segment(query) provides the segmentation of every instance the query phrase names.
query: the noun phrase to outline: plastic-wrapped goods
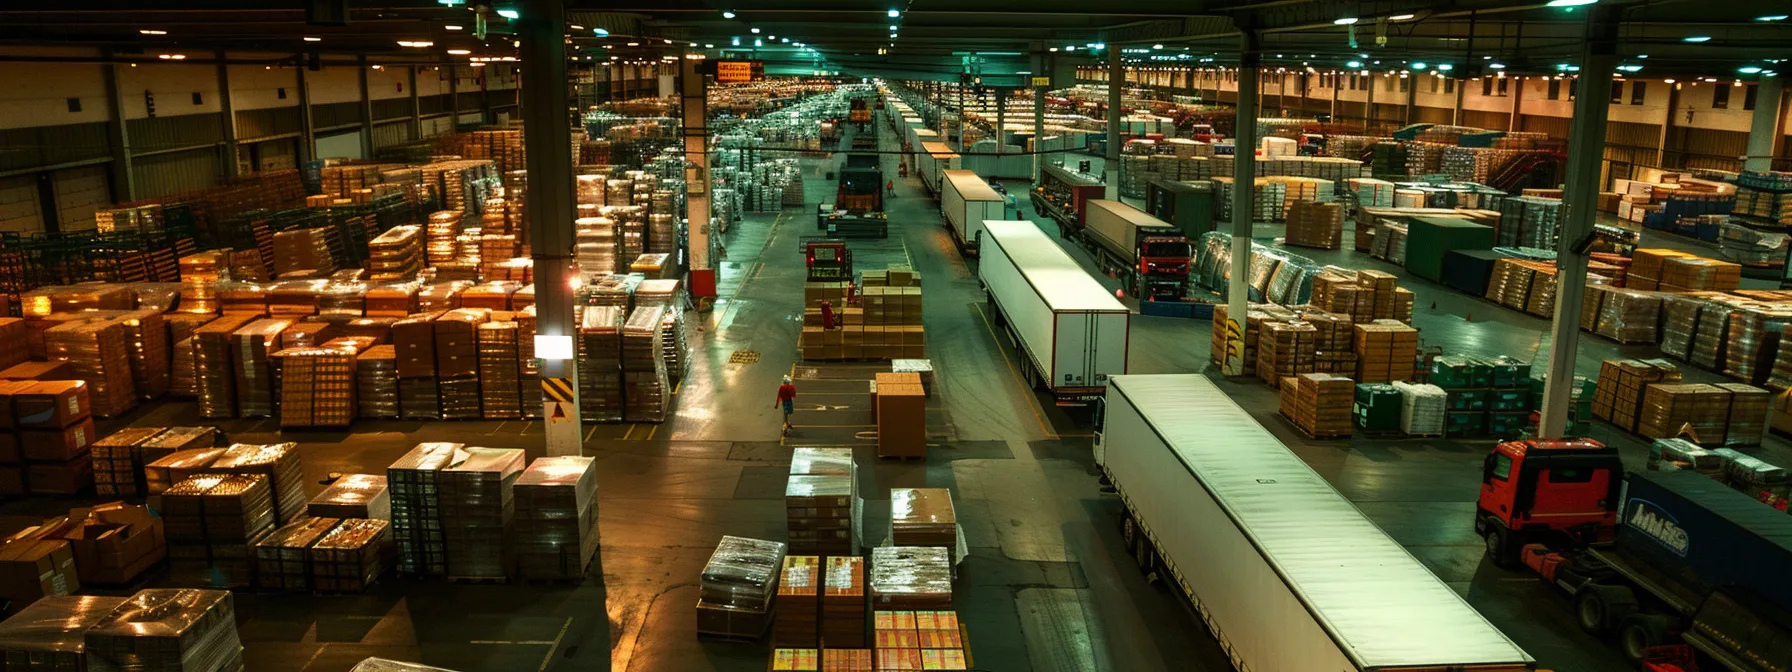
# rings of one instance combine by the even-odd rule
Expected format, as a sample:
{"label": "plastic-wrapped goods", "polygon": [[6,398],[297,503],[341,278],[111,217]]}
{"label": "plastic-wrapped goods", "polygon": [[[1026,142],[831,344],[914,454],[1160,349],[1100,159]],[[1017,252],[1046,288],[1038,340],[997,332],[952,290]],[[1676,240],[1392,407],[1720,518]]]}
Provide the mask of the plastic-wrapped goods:
{"label": "plastic-wrapped goods", "polygon": [[158,398],[167,392],[170,384],[168,332],[161,312],[153,309],[142,309],[127,313],[120,317],[124,326],[134,390],[140,400]]}
{"label": "plastic-wrapped goods", "polygon": [[350,672],[457,672],[448,669],[407,662],[397,661],[375,657],[371,657],[363,660],[350,670]]}
{"label": "plastic-wrapped goods", "polygon": [[95,416],[106,418],[116,417],[136,407],[136,396],[132,378],[127,331],[124,320],[100,320],[54,327],[45,332],[45,340],[50,358],[67,361],[72,365],[76,379],[88,381]]}
{"label": "plastic-wrapped goods", "polygon": [[794,455],[785,495],[787,511],[788,533],[792,552],[807,555],[850,555],[858,551],[860,535],[855,470],[849,449],[799,448],[801,455]]}
{"label": "plastic-wrapped goods", "polygon": [[519,477],[514,488],[516,506],[515,545],[519,575],[526,579],[580,579],[598,550],[597,507],[597,487],[594,457],[559,456],[537,458]]}
{"label": "plastic-wrapped goods", "polygon": [[345,519],[326,534],[315,541],[307,551],[313,588],[318,591],[331,592],[359,592],[365,590],[391,567],[393,542],[389,521],[376,519]]}
{"label": "plastic-wrapped goods", "polygon": [[419,444],[388,467],[387,474],[392,500],[392,518],[399,551],[399,567],[402,572],[417,575],[440,576],[446,574],[446,554],[443,544],[443,525],[438,488],[438,478],[442,471],[464,459],[463,443],[426,442]]}
{"label": "plastic-wrapped goods", "polygon": [[307,270],[314,275],[328,274],[336,269],[336,263],[331,253],[329,239],[332,233],[330,228],[313,228],[291,229],[273,234],[273,257],[274,273],[279,276]]}
{"label": "plastic-wrapped goods", "polygon": [[699,633],[732,636],[757,637],[763,634],[770,618],[771,601],[777,590],[786,549],[783,543],[724,535],[702,572],[700,584],[700,598],[697,608]]}
{"label": "plastic-wrapped goods", "polygon": [[267,417],[273,414],[275,399],[273,395],[273,372],[270,365],[270,354],[277,349],[279,334],[293,323],[289,319],[261,319],[250,323],[230,334],[229,339],[232,363],[231,370],[239,404],[237,411],[240,417]]}
{"label": "plastic-wrapped goods", "polygon": [[331,517],[305,517],[279,528],[255,544],[256,572],[255,585],[258,589],[295,592],[312,590],[312,585],[308,549],[337,526],[341,519]]}
{"label": "plastic-wrapped goods", "polygon": [[483,412],[485,419],[512,419],[522,417],[520,393],[518,352],[519,332],[517,322],[487,322],[478,326],[478,370]]}
{"label": "plastic-wrapped goods", "polygon": [[1741,312],[1733,306],[1713,301],[1701,305],[1696,331],[1694,332],[1688,360],[1707,370],[1719,370],[1725,361],[1730,343],[1730,322]]}
{"label": "plastic-wrapped goods", "polygon": [[1677,437],[1655,439],[1651,445],[1650,469],[1655,469],[1657,461],[1665,461],[1681,469],[1691,470],[1713,476],[1722,474],[1726,462],[1723,456],[1703,448],[1692,442]]}
{"label": "plastic-wrapped goods", "polygon": [[969,553],[963,542],[962,531],[957,523],[951,490],[944,488],[897,488],[891,490],[892,523],[891,532],[891,544],[901,547],[939,547],[947,550],[954,567]]}
{"label": "plastic-wrapped goods", "polygon": [[1788,494],[1788,473],[1782,468],[1729,448],[1721,448],[1711,451],[1723,460],[1723,480],[1734,489],[1757,498],[1763,493],[1771,493],[1783,498]]}
{"label": "plastic-wrapped goods", "polygon": [[1776,304],[1746,304],[1738,307],[1730,322],[1727,344],[1722,372],[1748,383],[1764,383],[1771,368],[1771,363],[1779,345],[1779,339],[1785,327],[1792,322],[1792,309]]}
{"label": "plastic-wrapped goods", "polygon": [[291,348],[275,353],[281,359],[278,414],[280,427],[287,428],[348,427],[357,416],[356,391],[356,355],[352,352],[337,348],[314,347],[310,348]]}
{"label": "plastic-wrapped goods", "polygon": [[535,306],[530,305],[525,307],[515,315],[518,326],[518,371],[521,413],[524,418],[540,418],[544,412],[543,391],[540,382],[539,364],[535,357],[534,341],[536,320]]}
{"label": "plastic-wrapped goods", "polygon": [[99,495],[139,495],[141,489],[137,477],[140,462],[135,449],[142,442],[164,431],[163,427],[127,427],[92,443],[91,448],[96,490]]}
{"label": "plastic-wrapped goods", "polygon": [[384,317],[401,318],[418,312],[417,305],[418,284],[406,282],[372,286],[367,289],[364,301],[364,315],[371,317]]}
{"label": "plastic-wrapped goods", "polygon": [[1705,298],[1703,293],[1664,293],[1660,295],[1662,300],[1662,324],[1660,342],[1660,348],[1663,353],[1685,361],[1689,359],[1694,335],[1697,329]]}
{"label": "plastic-wrapped goods", "polygon": [[392,518],[392,503],[386,475],[364,474],[350,474],[343,476],[307,503],[306,513],[312,516],[342,518],[368,518],[388,520]]}
{"label": "plastic-wrapped goods", "polygon": [[248,474],[260,474],[268,477],[272,492],[276,522],[283,525],[290,522],[303,512],[306,501],[298,444],[290,442],[264,445],[246,444],[232,444],[206,470],[215,473]]}
{"label": "plastic-wrapped goods", "polygon": [[236,627],[233,598],[229,591],[182,589],[146,589],[135,594],[86,631],[84,636],[88,672],[223,672],[240,669],[242,650]]}
{"label": "plastic-wrapped goods", "polygon": [[873,607],[880,610],[948,610],[952,608],[952,562],[947,549],[936,547],[914,547],[886,546],[872,549],[870,565],[870,583]]}
{"label": "plastic-wrapped goods", "polygon": [[357,415],[361,418],[396,418],[400,416],[398,381],[396,366],[396,352],[393,345],[374,345],[356,357],[356,383]]}
{"label": "plastic-wrapped goods", "polygon": [[468,447],[461,450],[465,459],[440,471],[437,478],[447,576],[464,578],[483,577],[503,578],[509,576],[506,546],[514,515],[513,488],[524,467],[524,450]]}
{"label": "plastic-wrapped goods", "polygon": [[190,448],[176,451],[158,459],[148,462],[145,466],[146,489],[149,495],[157,495],[192,476],[203,472],[225,452],[223,448]]}
{"label": "plastic-wrapped goods", "polygon": [[87,669],[84,638],[87,630],[98,624],[127,600],[121,597],[52,595],[37,599],[0,624],[0,670],[7,672],[76,672]]}
{"label": "plastic-wrapped goods", "polygon": [[1621,343],[1654,343],[1658,341],[1657,327],[1660,322],[1661,297],[1658,293],[1613,288],[1601,285],[1588,285],[1587,290],[1588,295],[1601,295],[1594,332]]}
{"label": "plastic-wrapped goods", "polygon": [[1730,446],[1749,446],[1761,444],[1768,424],[1769,409],[1773,402],[1773,394],[1764,389],[1743,383],[1719,383],[1715,385],[1729,394],[1726,429],[1724,443]]}
{"label": "plastic-wrapped goods", "polygon": [[670,389],[663,346],[665,308],[658,306],[642,306],[632,311],[622,330],[622,366],[624,373],[624,420],[631,422],[663,422],[669,406]]}
{"label": "plastic-wrapped goods", "polygon": [[1442,389],[1434,385],[1394,382],[1394,386],[1402,395],[1401,430],[1408,435],[1439,435],[1443,433],[1448,396]]}

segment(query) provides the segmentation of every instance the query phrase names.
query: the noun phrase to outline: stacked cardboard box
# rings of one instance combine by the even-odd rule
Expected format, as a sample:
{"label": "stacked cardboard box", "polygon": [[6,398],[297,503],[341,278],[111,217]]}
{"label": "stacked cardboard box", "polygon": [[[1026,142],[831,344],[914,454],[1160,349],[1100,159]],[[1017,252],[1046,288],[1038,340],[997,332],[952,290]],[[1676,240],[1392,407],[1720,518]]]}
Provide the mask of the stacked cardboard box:
{"label": "stacked cardboard box", "polygon": [[123,320],[107,319],[56,326],[44,332],[49,358],[68,361],[72,366],[75,378],[86,381],[90,386],[94,415],[103,418],[118,417],[136,406],[136,395],[132,379],[126,326]]}
{"label": "stacked cardboard box", "polygon": [[1639,421],[1642,416],[1646,388],[1657,383],[1676,383],[1682,378],[1679,369],[1669,361],[1658,360],[1604,360],[1596,385],[1592,408],[1593,416],[1610,422],[1628,431],[1638,431]]}
{"label": "stacked cardboard box", "polygon": [[88,670],[84,638],[87,630],[99,624],[128,599],[119,597],[57,595],[45,597],[30,604],[0,623],[0,660],[9,661],[0,668],[9,672],[51,672]]}
{"label": "stacked cardboard box", "polygon": [[1722,445],[1727,427],[1729,392],[1713,385],[1695,384],[1656,383],[1647,385],[1643,393],[1642,405],[1637,420],[1636,432],[1650,439],[1667,438],[1679,435],[1684,430],[1689,430],[1696,443]]}
{"label": "stacked cardboard box", "polygon": [[393,540],[388,521],[376,519],[345,519],[317,540],[306,551],[311,570],[313,590],[328,592],[360,592],[365,590],[392,566]]}
{"label": "stacked cardboard box", "polygon": [[630,422],[645,422],[656,423],[664,421],[669,405],[670,389],[663,348],[665,308],[660,306],[643,306],[632,311],[622,329],[621,349],[624,386],[624,420]]}
{"label": "stacked cardboard box", "polygon": [[1396,382],[1392,385],[1401,393],[1401,431],[1410,436],[1440,436],[1445,432],[1447,393],[1436,385]]}
{"label": "stacked cardboard box", "polygon": [[[1258,348],[1262,325],[1267,322],[1292,320],[1296,315],[1284,307],[1272,304],[1249,304],[1242,336],[1244,349],[1242,355],[1243,375],[1250,375],[1254,373],[1258,356]],[[1225,304],[1217,304],[1214,309],[1211,361],[1216,364],[1223,364],[1226,356],[1227,339],[1228,309]]]}
{"label": "stacked cardboard box", "polygon": [[1314,327],[1313,346],[1314,372],[1325,373],[1354,374],[1356,369],[1353,348],[1354,328],[1351,316],[1343,313],[1332,313],[1316,310],[1301,310],[1300,319]]}
{"label": "stacked cardboard box", "polygon": [[810,648],[774,648],[767,668],[773,672],[789,671],[806,672],[817,672],[822,669],[821,664],[821,653],[818,649]]}
{"label": "stacked cardboard box", "polygon": [[172,570],[183,579],[227,587],[245,587],[252,585],[251,546],[275,528],[273,503],[268,478],[262,475],[213,473],[191,476],[171,486],[160,495]]}
{"label": "stacked cardboard box", "polygon": [[1724,441],[1725,445],[1738,446],[1760,445],[1764,437],[1771,406],[1773,394],[1765,389],[1741,383],[1718,383],[1717,387],[1729,393],[1726,431]]}
{"label": "stacked cardboard box", "polygon": [[524,468],[524,450],[467,447],[462,450],[465,459],[442,470],[437,481],[447,575],[462,578],[507,578],[511,567],[507,544],[515,511],[514,486]]}
{"label": "stacked cardboard box", "polygon": [[311,276],[325,275],[335,270],[336,265],[330,249],[331,228],[295,228],[273,234],[273,263],[275,275],[280,276],[308,271]]}
{"label": "stacked cardboard box", "polygon": [[1311,438],[1341,438],[1350,436],[1355,388],[1354,382],[1348,377],[1322,373],[1307,373],[1285,379],[1282,384],[1280,411]]}
{"label": "stacked cardboard box", "polygon": [[1669,292],[1692,291],[1730,291],[1739,288],[1741,268],[1739,264],[1689,255],[1670,257],[1662,260],[1658,289]]}
{"label": "stacked cardboard box", "polygon": [[1277,321],[1262,324],[1257,351],[1258,360],[1255,369],[1257,376],[1271,387],[1275,387],[1286,377],[1314,371],[1316,327],[1306,321],[1286,322]]}
{"label": "stacked cardboard box", "polygon": [[307,517],[280,527],[255,545],[256,571],[255,585],[258,589],[291,592],[312,591],[312,575],[308,550],[320,539],[336,527],[340,519],[332,517]]}
{"label": "stacked cardboard box", "polygon": [[938,547],[881,546],[873,549],[870,564],[870,583],[873,606],[879,610],[946,610],[952,608],[952,562],[948,550]]}
{"label": "stacked cardboard box", "polygon": [[1675,250],[1656,248],[1638,248],[1631,253],[1632,263],[1628,270],[1626,286],[1632,289],[1651,291],[1658,290],[1666,260],[1693,256],[1689,254]]}
{"label": "stacked cardboard box", "polygon": [[0,544],[0,597],[17,604],[23,605],[48,596],[68,595],[81,589],[76,561],[71,545],[67,540],[53,538],[47,525],[19,532]]}
{"label": "stacked cardboard box", "polygon": [[782,543],[729,536],[724,536],[704,568],[700,582],[700,598],[697,607],[697,633],[756,639],[762,636],[770,624],[773,597],[777,591],[786,550]]}
{"label": "stacked cardboard box", "polygon": [[1336,203],[1324,203],[1305,201],[1295,201],[1289,205],[1287,218],[1286,245],[1333,250],[1341,248],[1342,238],[1343,205]]}
{"label": "stacked cardboard box", "polygon": [[354,352],[346,349],[326,347],[289,348],[275,354],[280,362],[281,379],[278,412],[281,427],[317,428],[328,427],[348,427],[358,415],[357,394],[357,360]]}
{"label": "stacked cardboard box", "polygon": [[562,456],[537,458],[519,477],[514,488],[516,506],[515,537],[518,573],[524,579],[582,579],[598,550],[596,461],[589,457]]}
{"label": "stacked cardboard box", "polygon": [[0,433],[0,466],[0,481],[0,492],[11,494],[77,494],[93,483],[91,445],[97,438],[87,382],[72,381],[13,382],[0,393],[10,407],[9,424],[17,427],[17,433]]}
{"label": "stacked cardboard box", "polygon": [[821,621],[820,636],[823,645],[829,647],[865,647],[867,606],[865,559],[857,555],[829,557],[825,559],[822,579],[824,583],[821,605]]}
{"label": "stacked cardboard box", "polygon": [[[168,392],[170,385],[170,362],[169,333],[161,310],[144,309],[127,313],[119,318],[123,321],[134,388],[139,399],[155,399]],[[0,344],[5,342],[4,336],[0,334]]]}
{"label": "stacked cardboard box", "polygon": [[202,473],[226,451],[221,448],[193,448],[173,452],[161,458],[148,462],[145,466],[146,489],[153,505],[156,497],[174,485],[191,477]]}
{"label": "stacked cardboard box", "polygon": [[382,419],[399,418],[400,412],[396,349],[391,343],[368,348],[355,358],[355,367],[357,417]]}
{"label": "stacked cardboard box", "polygon": [[204,469],[210,473],[261,475],[268,477],[276,523],[283,525],[290,522],[303,513],[307,497],[304,491],[304,477],[297,443],[260,444],[233,444]]}
{"label": "stacked cardboard box", "polygon": [[275,403],[273,373],[270,354],[278,348],[279,334],[293,323],[289,319],[259,319],[230,334],[233,364],[234,384],[239,402],[238,417],[268,417],[274,415]]}
{"label": "stacked cardboard box", "polygon": [[786,501],[789,545],[792,552],[820,556],[853,555],[859,547],[858,503],[856,469],[849,449],[811,448],[797,448],[793,454],[792,465],[786,487]]}
{"label": "stacked cardboard box", "polygon": [[1589,284],[1583,301],[1581,325],[1583,330],[1589,331],[1621,343],[1655,343],[1659,341],[1658,328],[1661,320],[1662,306],[1661,295],[1650,292]]}
{"label": "stacked cardboard box", "polygon": [[891,490],[892,525],[891,543],[898,546],[919,547],[937,547],[945,549],[954,566],[966,550],[960,544],[961,532],[956,522],[955,508],[948,488],[898,488]]}
{"label": "stacked cardboard box", "polygon": [[614,306],[586,306],[581,308],[578,349],[579,397],[581,417],[586,420],[600,422],[620,422],[623,416],[622,333],[626,313],[622,308]]}
{"label": "stacked cardboard box", "polygon": [[788,555],[784,559],[773,605],[775,616],[771,632],[771,645],[778,647],[814,647],[818,645],[821,620],[819,595],[821,583],[821,558],[813,555]]}
{"label": "stacked cardboard box", "polygon": [[241,668],[242,647],[238,635],[232,594],[228,591],[185,589],[146,589],[138,592],[83,633],[87,669],[97,672],[112,670],[232,670]]}
{"label": "stacked cardboard box", "polygon": [[350,474],[341,477],[306,504],[306,514],[312,516],[338,518],[370,518],[388,520],[392,518],[392,506],[387,475],[361,474]]}
{"label": "stacked cardboard box", "polygon": [[444,470],[463,459],[463,444],[432,442],[419,444],[388,467],[387,474],[392,500],[392,517],[398,549],[400,571],[411,575],[440,576],[446,574],[446,554],[443,544],[443,517],[437,481]]}
{"label": "stacked cardboard box", "polygon": [[887,611],[879,609],[874,615],[875,670],[963,670],[972,668],[967,642],[956,612],[947,610]]}
{"label": "stacked cardboard box", "polygon": [[486,322],[478,327],[478,357],[479,379],[485,419],[512,419],[521,417],[521,406],[517,352],[518,338],[518,326],[516,322]]}
{"label": "stacked cardboard box", "polygon": [[874,401],[878,435],[878,456],[883,457],[925,457],[927,453],[926,438],[926,394],[916,374],[878,373],[875,378]]}
{"label": "stacked cardboard box", "polygon": [[1357,358],[1357,370],[1355,379],[1362,382],[1388,382],[1410,380],[1417,355],[1417,331],[1409,326],[1394,320],[1376,320],[1368,324],[1361,323],[1355,324],[1354,350]]}
{"label": "stacked cardboard box", "polygon": [[490,319],[490,311],[485,309],[460,308],[448,311],[433,321],[435,345],[436,374],[441,396],[441,414],[443,419],[478,419],[481,415],[480,381],[478,375],[478,328]]}
{"label": "stacked cardboard box", "polygon": [[433,323],[444,311],[415,314],[396,321],[392,327],[392,340],[395,349],[400,411],[401,416],[408,419],[439,419],[441,415],[441,399],[438,392],[436,366],[436,341]]}

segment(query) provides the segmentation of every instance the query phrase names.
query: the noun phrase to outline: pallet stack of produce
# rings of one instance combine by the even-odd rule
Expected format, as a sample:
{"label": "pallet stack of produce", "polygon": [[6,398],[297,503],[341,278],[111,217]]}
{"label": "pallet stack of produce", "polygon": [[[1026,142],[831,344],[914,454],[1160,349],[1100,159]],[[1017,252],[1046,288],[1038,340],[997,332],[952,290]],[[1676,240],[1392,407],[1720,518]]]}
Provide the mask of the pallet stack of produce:
{"label": "pallet stack of produce", "polygon": [[515,321],[480,323],[477,330],[478,352],[478,377],[482,401],[483,417],[487,419],[513,419],[522,417],[519,374],[518,343],[518,326]]}
{"label": "pallet stack of produce", "polygon": [[1351,436],[1353,401],[1356,384],[1348,377],[1326,373],[1305,373],[1284,379],[1281,384],[1280,411],[1308,436],[1315,439],[1346,438]]}
{"label": "pallet stack of produce", "polygon": [[1355,332],[1353,344],[1358,366],[1355,379],[1362,382],[1389,382],[1410,380],[1417,356],[1417,331],[1410,326],[1395,320],[1378,319],[1368,323],[1357,323],[1353,325]]}
{"label": "pallet stack of produce", "polygon": [[771,631],[771,644],[775,647],[817,647],[821,620],[819,593],[821,584],[821,558],[813,555],[787,555],[783,561],[773,603],[774,619]]}
{"label": "pallet stack of produce", "polygon": [[227,591],[184,589],[146,589],[137,592],[81,634],[87,670],[234,670],[242,667],[242,646],[238,635],[232,593]]}
{"label": "pallet stack of produce", "polygon": [[67,361],[72,365],[74,377],[89,384],[93,415],[103,418],[117,417],[134,408],[137,402],[131,371],[127,330],[123,320],[105,319],[55,326],[44,333],[48,358]]}
{"label": "pallet stack of produce", "polygon": [[577,347],[578,357],[580,414],[584,420],[599,422],[618,422],[623,419],[624,377],[622,365],[623,328],[625,320],[625,309],[615,306],[582,306],[580,310],[580,324]]}
{"label": "pallet stack of produce", "polygon": [[388,467],[387,476],[392,498],[392,522],[398,549],[399,569],[406,574],[424,576],[444,576],[447,570],[443,528],[444,524],[438,486],[443,471],[464,459],[463,443],[427,442],[419,444]]}
{"label": "pallet stack of produce", "polygon": [[758,640],[770,626],[773,597],[777,592],[786,550],[782,543],[724,535],[702,572],[700,586],[700,598],[697,608],[697,634]]}
{"label": "pallet stack of produce", "polygon": [[1613,423],[1626,431],[1636,432],[1643,412],[1643,402],[1646,390],[1651,385],[1678,383],[1682,378],[1677,366],[1665,360],[1605,360],[1602,364],[1592,404],[1593,417]]}
{"label": "pallet stack of produce", "polygon": [[355,358],[355,368],[357,414],[359,418],[380,419],[392,419],[400,417],[399,379],[397,373],[397,359],[395,345],[381,344],[367,349]]}
{"label": "pallet stack of produce", "polygon": [[211,473],[193,476],[176,483],[160,494],[171,568],[176,575],[190,582],[233,588],[251,586],[253,573],[253,546],[276,528],[274,503],[268,477],[258,474],[235,474]]}
{"label": "pallet stack of produce", "polygon": [[622,364],[624,383],[624,420],[630,422],[664,422],[669,404],[670,389],[664,357],[663,337],[664,307],[656,306],[637,307],[630,315],[622,330]]}
{"label": "pallet stack of produce", "polygon": [[447,577],[473,579],[504,579],[510,576],[510,559],[507,544],[515,513],[514,486],[524,468],[524,450],[469,447],[461,449],[465,459],[441,470],[437,475],[438,497],[443,528]]}
{"label": "pallet stack of produce", "polygon": [[873,624],[875,670],[971,669],[972,665],[964,630],[959,623],[956,612],[948,610],[880,610],[874,613]]}
{"label": "pallet stack of produce", "polygon": [[860,539],[856,467],[849,448],[794,448],[786,492],[788,537],[791,552],[805,555],[842,556],[857,554]]}
{"label": "pallet stack of produce", "polygon": [[950,490],[945,488],[897,488],[891,490],[892,529],[890,542],[896,546],[913,547],[935,547],[945,549],[954,567],[967,551],[962,545],[962,531],[956,521],[956,514]]}
{"label": "pallet stack of produce", "polygon": [[311,582],[313,590],[321,592],[363,592],[392,566],[394,545],[389,521],[376,519],[345,519],[327,533],[315,541],[306,551],[311,570]]}
{"label": "pallet stack of produce", "polygon": [[1304,202],[1292,203],[1288,209],[1286,239],[1286,245],[1334,250],[1341,248],[1342,238],[1343,207],[1336,203]]}
{"label": "pallet stack of produce", "polygon": [[1,451],[0,462],[17,466],[0,467],[0,489],[15,494],[75,495],[81,492],[94,482],[91,445],[97,439],[88,385],[81,381],[39,381],[15,384],[9,392],[17,434],[0,434]]}
{"label": "pallet stack of produce", "polygon": [[516,505],[515,538],[518,573],[523,579],[582,580],[598,549],[597,506],[597,484],[594,458],[570,456],[537,458],[518,478],[513,490]]}
{"label": "pallet stack of produce", "polygon": [[1317,335],[1317,327],[1305,321],[1273,321],[1262,324],[1260,337],[1256,350],[1258,359],[1255,368],[1256,376],[1273,388],[1278,386],[1284,378],[1314,371],[1316,350],[1314,342]]}
{"label": "pallet stack of produce", "polygon": [[1670,383],[1648,384],[1644,389],[1635,431],[1645,437],[1653,439],[1674,437],[1687,430],[1697,443],[1723,444],[1728,422],[1728,392],[1714,385]]}

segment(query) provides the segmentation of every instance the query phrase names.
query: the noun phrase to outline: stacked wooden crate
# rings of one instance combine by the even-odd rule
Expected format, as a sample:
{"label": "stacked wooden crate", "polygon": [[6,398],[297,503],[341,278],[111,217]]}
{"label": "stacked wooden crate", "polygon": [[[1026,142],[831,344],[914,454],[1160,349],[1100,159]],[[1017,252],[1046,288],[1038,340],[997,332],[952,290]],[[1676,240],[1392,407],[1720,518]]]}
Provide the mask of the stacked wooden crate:
{"label": "stacked wooden crate", "polygon": [[1280,412],[1311,438],[1346,438],[1351,435],[1355,384],[1349,377],[1320,373],[1308,373],[1289,378],[1282,383]]}

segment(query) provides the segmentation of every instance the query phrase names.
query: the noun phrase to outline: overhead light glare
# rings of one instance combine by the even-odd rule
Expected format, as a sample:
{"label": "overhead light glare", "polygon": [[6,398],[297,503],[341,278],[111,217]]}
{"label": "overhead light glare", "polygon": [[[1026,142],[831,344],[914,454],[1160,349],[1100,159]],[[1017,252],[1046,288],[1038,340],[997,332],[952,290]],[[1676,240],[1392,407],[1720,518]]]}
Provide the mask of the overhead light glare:
{"label": "overhead light glare", "polygon": [[1353,60],[1346,63],[1347,68],[1358,69],[1363,67],[1363,66],[1362,62]]}
{"label": "overhead light glare", "polygon": [[628,42],[625,46],[632,47],[637,47],[641,44],[638,42]]}
{"label": "overhead light glare", "polygon": [[463,29],[463,27],[459,25],[445,25],[443,29],[450,31],[459,31]]}
{"label": "overhead light glare", "polygon": [[1498,70],[1502,70],[1506,68],[1505,64],[1499,63],[1491,63],[1488,67],[1492,69]]}
{"label": "overhead light glare", "polygon": [[1155,50],[1160,50],[1164,48],[1164,45],[1160,44],[1154,44],[1151,48]]}
{"label": "overhead light glare", "polygon": [[321,42],[322,38],[314,36],[306,36],[301,39],[306,42]]}
{"label": "overhead light glare", "polygon": [[896,18],[900,17],[901,13],[898,9],[890,9],[887,13],[888,17],[892,18]]}
{"label": "overhead light glare", "polygon": [[1334,25],[1351,25],[1356,24],[1360,19],[1356,17],[1346,17],[1333,20]]}
{"label": "overhead light glare", "polygon": [[154,35],[152,36],[166,35],[167,31],[163,30],[149,29],[141,29],[137,32],[144,35]]}
{"label": "overhead light glare", "polygon": [[518,11],[514,9],[500,9],[495,12],[504,18],[513,20],[518,19],[520,15]]}
{"label": "overhead light glare", "polygon": [[1739,73],[1746,74],[1757,74],[1762,72],[1763,68],[1756,66],[1744,66],[1737,69]]}
{"label": "overhead light glare", "polygon": [[1700,36],[1690,36],[1683,38],[1683,41],[1689,43],[1700,43],[1707,42],[1712,38],[1709,36],[1698,35]]}
{"label": "overhead light glare", "polygon": [[1629,64],[1625,65],[1620,65],[1617,69],[1625,72],[1634,73],[1639,71],[1644,67],[1640,65]]}
{"label": "overhead light glare", "polygon": [[1401,21],[1410,20],[1415,18],[1415,14],[1401,14],[1388,17],[1388,20],[1393,21]]}
{"label": "overhead light glare", "polygon": [[1598,0],[1550,0],[1546,5],[1550,7],[1567,8],[1596,4]]}
{"label": "overhead light glare", "polygon": [[728,19],[733,19],[737,16],[733,11],[725,10],[722,13],[723,18]]}
{"label": "overhead light glare", "polygon": [[470,54],[470,50],[462,49],[450,49],[445,53],[452,55],[466,55]]}
{"label": "overhead light glare", "polygon": [[433,41],[406,41],[402,40],[397,42],[398,46],[409,48],[426,48],[434,45]]}
{"label": "overhead light glare", "polygon": [[1756,21],[1767,22],[1782,21],[1792,17],[1788,15],[1768,15],[1755,18]]}
{"label": "overhead light glare", "polygon": [[762,32],[760,28],[755,27],[750,29],[750,32],[754,34],[759,34]]}
{"label": "overhead light glare", "polygon": [[159,54],[157,58],[164,60],[184,60],[187,56],[183,54]]}
{"label": "overhead light glare", "polygon": [[1436,70],[1447,72],[1453,70],[1453,65],[1449,64],[1440,64],[1436,66]]}
{"label": "overhead light glare", "polygon": [[1060,48],[1056,47],[1052,47],[1048,49],[1051,52],[1058,52]]}
{"label": "overhead light glare", "polygon": [[1424,70],[1429,66],[1424,62],[1421,61],[1412,63],[1410,67],[1414,70]]}

